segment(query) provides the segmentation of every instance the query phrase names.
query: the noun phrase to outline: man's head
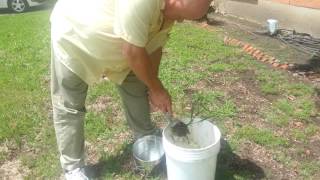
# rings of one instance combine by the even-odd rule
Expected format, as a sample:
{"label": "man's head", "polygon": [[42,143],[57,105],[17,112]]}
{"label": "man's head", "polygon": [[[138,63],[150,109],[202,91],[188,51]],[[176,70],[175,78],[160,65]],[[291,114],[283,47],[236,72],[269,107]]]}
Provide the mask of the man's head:
{"label": "man's head", "polygon": [[181,21],[185,19],[191,20],[198,19],[204,16],[206,13],[210,5],[211,0],[165,0],[166,4],[165,8],[164,13],[165,18],[173,20]]}

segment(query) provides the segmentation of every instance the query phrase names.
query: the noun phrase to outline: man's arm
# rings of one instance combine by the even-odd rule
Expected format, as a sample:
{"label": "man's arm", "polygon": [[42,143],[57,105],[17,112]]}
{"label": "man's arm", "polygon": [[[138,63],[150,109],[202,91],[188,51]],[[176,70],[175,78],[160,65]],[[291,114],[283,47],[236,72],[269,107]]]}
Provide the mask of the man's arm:
{"label": "man's arm", "polygon": [[152,61],[152,65],[153,69],[157,75],[158,77],[159,73],[159,68],[162,56],[162,47],[158,49],[150,55]]}
{"label": "man's arm", "polygon": [[[160,62],[161,57],[160,55],[159,63],[152,63],[151,56],[148,55],[145,48],[136,46],[125,41],[122,50],[124,55],[128,61],[129,66],[138,78],[148,87],[149,91],[149,96],[151,103],[162,111],[172,113],[171,100],[170,96],[163,86],[157,75],[158,71],[158,67]],[[159,52],[153,57],[159,57]]]}

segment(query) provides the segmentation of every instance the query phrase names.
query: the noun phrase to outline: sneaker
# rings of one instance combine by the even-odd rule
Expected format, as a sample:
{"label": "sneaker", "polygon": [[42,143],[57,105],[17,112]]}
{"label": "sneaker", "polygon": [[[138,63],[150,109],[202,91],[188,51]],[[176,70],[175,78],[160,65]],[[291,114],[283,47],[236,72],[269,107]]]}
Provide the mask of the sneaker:
{"label": "sneaker", "polygon": [[76,169],[69,171],[65,173],[65,179],[68,180],[89,180],[89,178],[85,175],[84,170],[83,168],[76,168]]}

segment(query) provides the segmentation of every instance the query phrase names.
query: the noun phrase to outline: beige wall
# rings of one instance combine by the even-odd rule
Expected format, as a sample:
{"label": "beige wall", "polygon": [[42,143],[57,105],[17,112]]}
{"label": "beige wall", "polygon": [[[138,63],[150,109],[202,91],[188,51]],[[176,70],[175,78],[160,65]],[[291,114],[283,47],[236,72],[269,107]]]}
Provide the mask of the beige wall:
{"label": "beige wall", "polygon": [[316,9],[320,9],[320,1],[318,0],[272,0],[270,1],[282,3],[294,6],[306,7]]}
{"label": "beige wall", "polygon": [[265,24],[267,19],[272,18],[279,20],[280,28],[294,29],[298,32],[308,33],[316,37],[320,37],[320,10],[302,7],[299,7],[282,3],[274,2],[274,0],[216,0],[215,4],[217,5],[218,11],[223,14],[236,16],[247,19],[247,20],[256,22],[260,24]]}

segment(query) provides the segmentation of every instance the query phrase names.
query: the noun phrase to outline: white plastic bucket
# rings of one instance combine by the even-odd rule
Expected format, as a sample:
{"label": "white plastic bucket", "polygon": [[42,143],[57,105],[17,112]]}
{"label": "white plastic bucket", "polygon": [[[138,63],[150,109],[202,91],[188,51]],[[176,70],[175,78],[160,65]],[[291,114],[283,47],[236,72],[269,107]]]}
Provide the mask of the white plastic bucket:
{"label": "white plastic bucket", "polygon": [[198,144],[200,148],[187,148],[179,146],[175,144],[169,127],[165,128],[163,132],[163,147],[165,152],[166,158],[167,174],[168,180],[214,180],[216,167],[217,158],[220,148],[220,142],[221,134],[219,129],[209,121],[204,121],[196,123],[189,126],[190,132],[190,136],[194,142]]}
{"label": "white plastic bucket", "polygon": [[278,20],[274,19],[268,19],[267,22],[268,26],[268,30],[270,34],[270,35],[274,35],[278,29]]}

